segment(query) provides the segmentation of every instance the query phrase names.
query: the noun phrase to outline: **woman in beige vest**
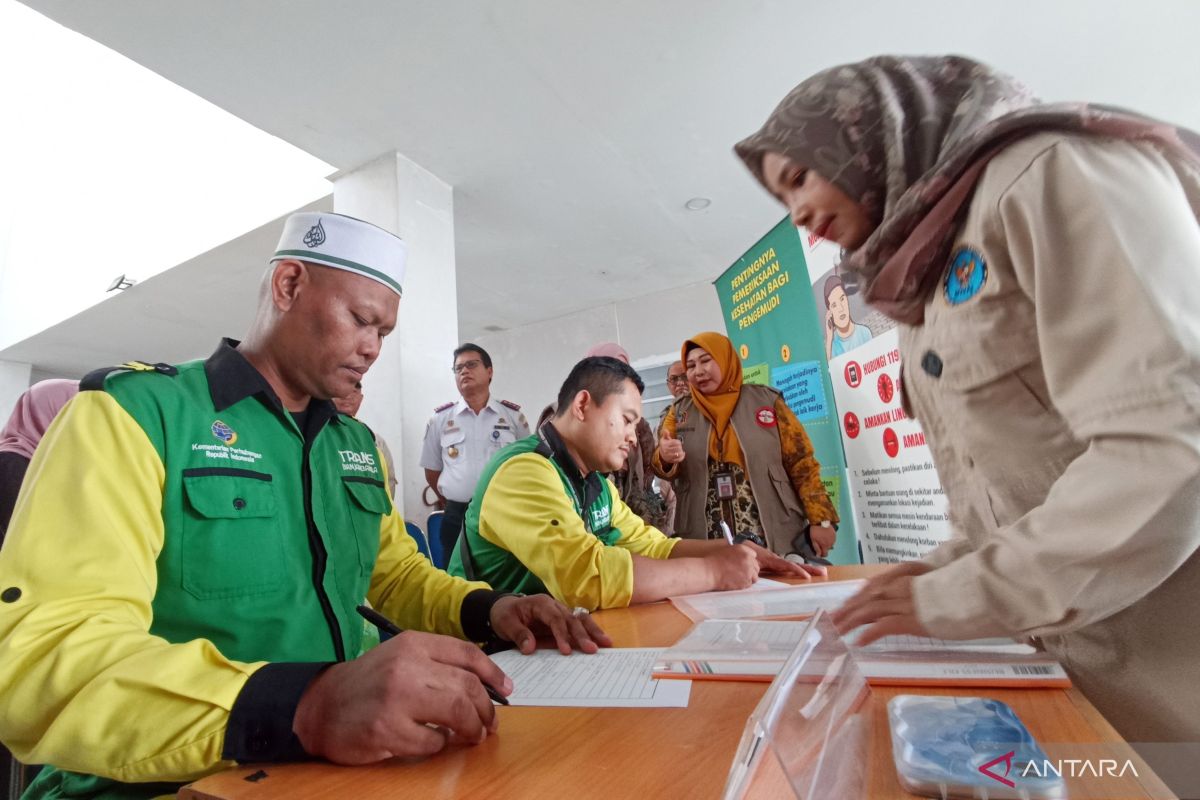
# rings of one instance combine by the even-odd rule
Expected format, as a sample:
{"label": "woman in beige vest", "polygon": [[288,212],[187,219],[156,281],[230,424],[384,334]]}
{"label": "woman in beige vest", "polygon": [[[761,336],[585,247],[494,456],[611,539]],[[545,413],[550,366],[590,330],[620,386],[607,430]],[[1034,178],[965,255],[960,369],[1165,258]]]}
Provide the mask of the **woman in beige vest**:
{"label": "woman in beige vest", "polygon": [[758,180],[789,209],[794,223],[839,244],[847,251],[838,272],[855,274],[866,300],[899,321],[903,399],[922,425],[947,497],[954,538],[919,562],[901,565],[872,581],[834,617],[844,631],[866,623],[865,641],[900,632],[952,639],[999,636],[1036,637],[1066,666],[1076,684],[1129,741],[1200,742],[1200,697],[1194,674],[1200,659],[1200,552],[1200,136],[1121,110],[1077,104],[1042,105],[1019,83],[967,58],[879,58],[829,69],[803,82],[785,98],[760,130],[734,148]]}
{"label": "woman in beige vest", "polygon": [[730,340],[717,332],[705,332],[688,339],[681,351],[692,393],[675,401],[663,422],[661,438],[651,464],[660,477],[672,481],[677,497],[675,528],[679,536],[702,539],[723,537],[720,521],[724,521],[733,534],[746,534],[780,555],[799,554],[820,560],[833,548],[839,518],[820,478],[820,467],[806,432],[777,390],[769,387],[743,383],[741,363]]}

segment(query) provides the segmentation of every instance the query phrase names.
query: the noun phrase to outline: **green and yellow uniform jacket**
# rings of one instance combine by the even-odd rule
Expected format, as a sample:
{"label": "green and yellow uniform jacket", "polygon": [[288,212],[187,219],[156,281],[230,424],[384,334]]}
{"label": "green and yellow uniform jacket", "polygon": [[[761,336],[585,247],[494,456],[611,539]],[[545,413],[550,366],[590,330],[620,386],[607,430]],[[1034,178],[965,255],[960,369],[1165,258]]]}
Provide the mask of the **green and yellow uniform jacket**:
{"label": "green and yellow uniform jacket", "polygon": [[613,484],[597,472],[582,475],[552,424],[546,422],[535,435],[514,443],[499,451],[484,469],[466,514],[464,532],[447,568],[451,575],[473,575],[502,591],[526,593],[546,592],[567,605],[592,609],[628,606],[633,594],[633,555],[667,559],[677,542],[646,524],[621,501]]}
{"label": "green and yellow uniform jacket", "polygon": [[402,627],[485,640],[495,592],[436,570],[417,550],[387,494],[385,469],[368,428],[315,399],[303,414],[289,414],[259,372],[226,339],[209,360],[88,377],[81,392],[55,420],[31,463],[0,559],[0,737],[22,762],[51,764],[30,789],[33,797],[146,797],[240,761],[281,761],[306,757],[291,729],[296,704],[310,680],[327,664],[356,657],[363,648],[363,625],[354,608],[365,599]]}

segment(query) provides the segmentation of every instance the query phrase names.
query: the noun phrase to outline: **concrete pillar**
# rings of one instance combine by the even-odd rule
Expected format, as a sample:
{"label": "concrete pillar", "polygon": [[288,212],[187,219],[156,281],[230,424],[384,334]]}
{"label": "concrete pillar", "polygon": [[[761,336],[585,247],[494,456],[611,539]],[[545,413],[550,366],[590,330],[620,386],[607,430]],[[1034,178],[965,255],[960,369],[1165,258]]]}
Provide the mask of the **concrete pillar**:
{"label": "concrete pillar", "polygon": [[0,360],[0,428],[6,423],[20,395],[31,386],[32,374],[32,364]]}
{"label": "concrete pillar", "polygon": [[457,396],[450,368],[452,350],[458,345],[458,328],[452,187],[405,157],[393,152],[333,177],[335,211],[366,220],[398,234],[408,243],[408,262],[396,330],[385,341],[380,356],[363,381],[364,401],[358,417],[386,440],[393,455],[398,482],[397,499],[405,518],[424,526],[429,509],[421,500],[425,479],[419,461],[425,426],[435,406]]}

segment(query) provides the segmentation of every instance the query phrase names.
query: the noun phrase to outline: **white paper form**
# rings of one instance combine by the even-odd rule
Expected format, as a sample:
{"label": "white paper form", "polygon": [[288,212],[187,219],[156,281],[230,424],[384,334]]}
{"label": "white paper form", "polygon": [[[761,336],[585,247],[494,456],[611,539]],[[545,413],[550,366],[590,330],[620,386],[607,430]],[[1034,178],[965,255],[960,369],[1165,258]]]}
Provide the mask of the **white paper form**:
{"label": "white paper form", "polygon": [[865,579],[801,584],[766,590],[753,589],[734,592],[713,592],[669,598],[671,602],[683,613],[695,622],[711,619],[738,619],[775,616],[812,616],[820,607],[832,611],[840,606],[865,584]]}
{"label": "white paper form", "polygon": [[604,707],[687,707],[690,695],[691,681],[659,680],[651,677],[652,669],[665,648],[607,648],[591,655],[576,653],[566,657],[554,649],[540,649],[528,657],[514,650],[493,654],[491,658],[513,681],[514,691],[508,698],[512,706]]}

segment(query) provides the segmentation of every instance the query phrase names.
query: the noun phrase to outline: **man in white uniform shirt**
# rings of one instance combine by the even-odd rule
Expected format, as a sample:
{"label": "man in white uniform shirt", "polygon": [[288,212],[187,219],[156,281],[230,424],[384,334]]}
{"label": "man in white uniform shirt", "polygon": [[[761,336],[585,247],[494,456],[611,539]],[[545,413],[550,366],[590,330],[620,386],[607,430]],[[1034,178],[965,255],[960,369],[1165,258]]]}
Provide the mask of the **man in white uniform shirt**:
{"label": "man in white uniform shirt", "polygon": [[491,397],[490,390],[493,375],[492,360],[484,348],[466,342],[454,351],[452,367],[461,399],[438,407],[427,425],[420,465],[424,468],[428,485],[434,489],[445,509],[440,535],[443,556],[448,559],[461,531],[466,510],[483,469],[491,456],[506,445],[530,435],[528,423],[518,404]]}

